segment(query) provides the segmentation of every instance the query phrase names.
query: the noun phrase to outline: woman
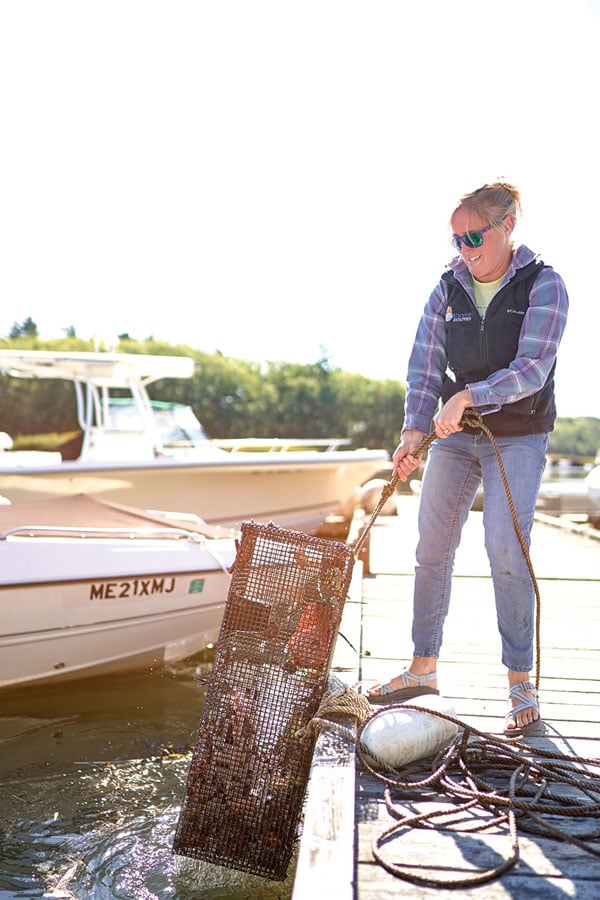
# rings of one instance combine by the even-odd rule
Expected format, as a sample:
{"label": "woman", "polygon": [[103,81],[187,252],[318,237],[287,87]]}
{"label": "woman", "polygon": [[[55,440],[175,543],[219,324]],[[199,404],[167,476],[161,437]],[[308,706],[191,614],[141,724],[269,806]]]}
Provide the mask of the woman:
{"label": "woman", "polygon": [[529,678],[533,663],[535,615],[534,587],[514,525],[494,449],[488,437],[476,429],[460,425],[464,411],[471,407],[483,417],[499,448],[523,536],[528,543],[548,445],[555,418],[554,375],[557,350],[566,323],[568,300],[563,280],[524,245],[513,247],[512,233],[521,210],[519,193],[511,184],[489,183],[463,197],[451,217],[452,241],[458,252],[427,302],[409,361],[405,422],[400,443],[393,455],[394,472],[404,482],[420,463],[413,452],[430,430],[432,418],[437,436],[429,451],[421,490],[412,634],[415,653],[409,668],[386,684],[373,686],[367,694],[371,703],[387,704],[437,690],[436,666],[450,595],[453,561],[462,530],[479,485],[483,482],[485,544],[490,563],[502,649],[502,662],[508,669],[509,706],[504,730],[510,735],[543,733],[537,693]]}

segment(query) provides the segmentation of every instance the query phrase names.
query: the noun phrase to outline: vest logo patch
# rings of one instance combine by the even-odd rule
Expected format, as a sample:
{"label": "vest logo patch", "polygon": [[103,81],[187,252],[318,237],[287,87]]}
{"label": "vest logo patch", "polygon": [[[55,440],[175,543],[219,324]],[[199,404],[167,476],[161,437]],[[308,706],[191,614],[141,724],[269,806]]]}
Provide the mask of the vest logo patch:
{"label": "vest logo patch", "polygon": [[522,316],[526,315],[524,310],[520,310],[513,308],[508,308],[506,311],[507,314],[513,314]]}
{"label": "vest logo patch", "polygon": [[456,323],[469,323],[473,320],[473,316],[471,312],[459,312],[457,313],[453,312],[451,307],[448,307],[446,314],[445,319],[447,323],[451,322]]}

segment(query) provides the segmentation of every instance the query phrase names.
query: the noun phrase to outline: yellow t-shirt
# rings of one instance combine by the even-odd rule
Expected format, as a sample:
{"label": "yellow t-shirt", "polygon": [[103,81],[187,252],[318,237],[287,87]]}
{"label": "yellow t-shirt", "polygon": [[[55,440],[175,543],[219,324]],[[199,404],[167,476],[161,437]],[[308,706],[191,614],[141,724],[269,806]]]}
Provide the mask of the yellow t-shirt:
{"label": "yellow t-shirt", "polygon": [[504,276],[492,282],[482,283],[473,278],[473,282],[476,306],[479,313],[482,318],[484,317],[488,306],[497,291]]}

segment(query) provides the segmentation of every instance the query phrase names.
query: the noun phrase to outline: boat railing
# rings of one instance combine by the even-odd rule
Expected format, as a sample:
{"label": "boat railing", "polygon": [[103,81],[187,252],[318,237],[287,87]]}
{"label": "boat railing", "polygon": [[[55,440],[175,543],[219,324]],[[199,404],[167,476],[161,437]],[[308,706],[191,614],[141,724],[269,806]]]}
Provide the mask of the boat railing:
{"label": "boat railing", "polygon": [[172,527],[166,528],[141,527],[137,528],[101,527],[85,527],[50,525],[40,525],[26,524],[20,526],[16,526],[0,534],[0,542],[14,536],[37,537],[65,537],[82,538],[91,537],[133,539],[163,539],[168,538],[178,540],[184,539],[197,543],[205,543],[208,537],[200,533]]}
{"label": "boat railing", "polygon": [[233,453],[240,451],[252,451],[285,452],[300,449],[315,449],[324,448],[326,452],[336,451],[341,447],[352,445],[350,439],[335,438],[313,439],[273,438],[241,438],[239,439],[212,439],[211,443],[219,448],[231,451]]}

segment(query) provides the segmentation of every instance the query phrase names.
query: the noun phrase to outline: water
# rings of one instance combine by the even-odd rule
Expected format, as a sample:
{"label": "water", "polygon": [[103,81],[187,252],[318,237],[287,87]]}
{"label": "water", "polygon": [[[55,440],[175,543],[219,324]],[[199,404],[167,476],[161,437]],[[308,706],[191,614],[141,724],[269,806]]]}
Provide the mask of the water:
{"label": "water", "polygon": [[205,692],[198,679],[210,674],[210,656],[204,654],[170,668],[141,673],[82,680],[60,686],[29,688],[0,695],[0,900],[47,897],[83,900],[198,900],[285,900],[291,896],[291,870],[285,883],[273,882],[191,860],[172,857],[171,848]]}

